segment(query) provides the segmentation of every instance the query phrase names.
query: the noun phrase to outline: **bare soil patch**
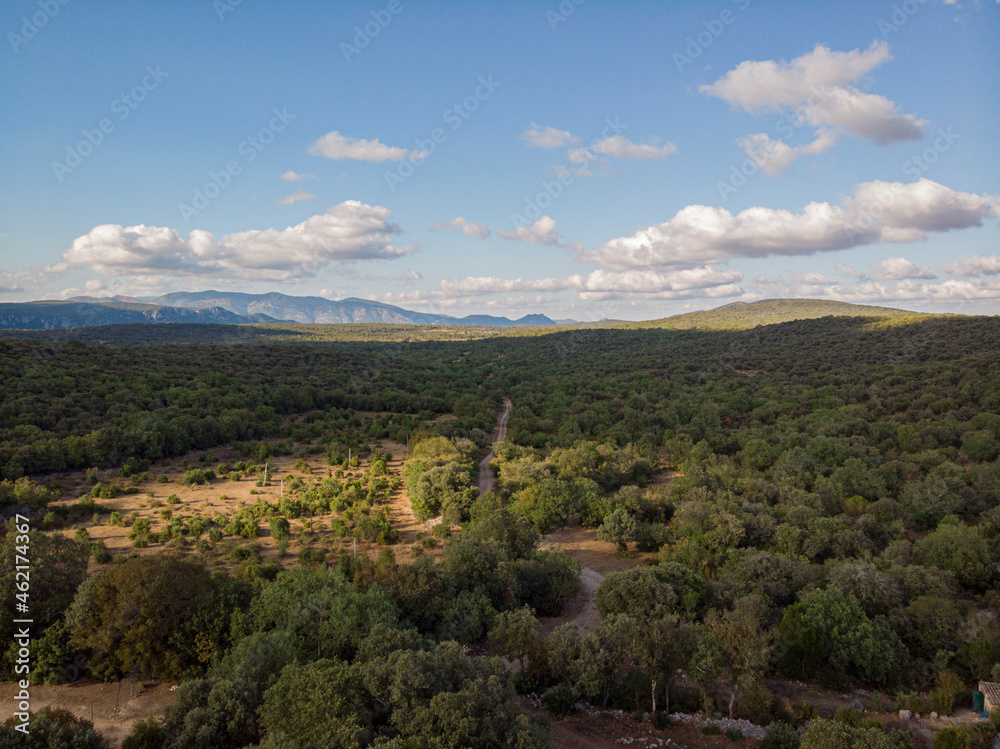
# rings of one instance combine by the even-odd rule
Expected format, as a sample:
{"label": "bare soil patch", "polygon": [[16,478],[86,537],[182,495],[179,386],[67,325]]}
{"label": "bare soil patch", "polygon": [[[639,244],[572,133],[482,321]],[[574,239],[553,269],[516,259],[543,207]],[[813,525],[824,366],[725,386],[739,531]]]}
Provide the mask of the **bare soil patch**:
{"label": "bare soil patch", "polygon": [[[80,681],[66,685],[32,685],[31,690],[32,713],[46,707],[66,709],[77,717],[92,721],[96,730],[109,741],[113,747],[118,747],[131,731],[133,724],[152,715],[161,719],[167,708],[174,700],[173,684],[168,682],[130,682],[98,683],[87,681]],[[0,682],[0,722],[12,716],[17,686],[12,682]]]}
{"label": "bare soil patch", "polygon": [[[242,459],[228,445],[211,450],[214,458],[208,465],[198,462],[203,451],[150,465],[148,481],[135,481],[139,492],[108,499],[95,499],[96,503],[110,511],[101,513],[97,524],[88,516],[62,532],[71,537],[80,525],[86,528],[90,541],[103,541],[111,555],[126,554],[136,551],[128,537],[131,521],[125,526],[109,524],[111,510],[117,510],[123,519],[133,513],[150,521],[154,533],[163,530],[171,521],[162,517],[163,510],[169,511],[171,518],[212,518],[220,514],[231,516],[243,507],[262,501],[276,505],[287,488],[286,476],[292,475],[300,478],[309,486],[319,482],[337,469],[327,465],[325,452],[307,456],[308,471],[295,469],[296,456],[279,456],[268,459],[269,486],[257,486],[256,477],[246,477],[237,481],[221,476],[204,485],[184,486],[180,482],[186,470],[184,460],[191,467],[214,468],[219,463],[231,465]],[[233,569],[239,562],[227,554],[228,546],[251,546],[257,549],[263,562],[273,562],[287,567],[295,564],[298,552],[307,546],[325,549],[329,554],[354,553],[354,538],[338,538],[332,532],[331,522],[339,517],[339,512],[313,517],[289,518],[291,533],[287,553],[281,555],[265,521],[259,522],[260,536],[254,539],[227,538],[217,544],[207,540],[207,533],[203,536],[209,548],[205,553],[207,561],[218,569]],[[411,513],[405,486],[393,491],[388,504],[390,522],[401,534],[394,549],[401,562],[413,557],[411,546],[416,542],[416,533],[428,531]],[[56,484],[62,489],[62,497],[52,504],[75,504],[80,496],[90,491],[82,472],[61,475]],[[379,446],[394,457],[386,465],[391,475],[400,473],[405,457],[405,446],[384,440]],[[374,558],[385,548],[367,541],[357,540],[357,553]],[[346,469],[341,480],[348,481],[366,474],[370,466],[363,459],[357,468]],[[138,552],[142,554],[156,554],[166,549],[181,550],[167,544],[153,543]],[[191,553],[199,553],[193,549],[193,539],[186,537],[182,545]],[[167,476],[166,483],[159,483],[157,477],[162,474]],[[176,495],[178,503],[167,503],[170,495]],[[90,562],[90,573],[101,567]]]}

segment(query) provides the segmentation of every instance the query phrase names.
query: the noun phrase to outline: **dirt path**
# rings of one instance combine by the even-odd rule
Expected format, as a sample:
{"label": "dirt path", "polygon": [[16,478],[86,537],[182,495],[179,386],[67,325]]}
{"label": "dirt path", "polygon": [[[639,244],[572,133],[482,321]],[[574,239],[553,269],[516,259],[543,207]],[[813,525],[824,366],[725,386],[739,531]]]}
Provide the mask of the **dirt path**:
{"label": "dirt path", "polygon": [[[151,715],[161,717],[174,699],[175,693],[171,690],[172,684],[165,682],[146,682],[143,688],[130,682],[115,683],[98,683],[82,681],[60,686],[31,685],[32,711],[36,711],[44,707],[55,707],[67,710],[80,718],[93,721],[95,729],[115,747],[128,735],[134,723]],[[0,686],[0,722],[13,714],[13,698],[17,688],[13,682],[2,682]]]}
{"label": "dirt path", "polygon": [[[492,449],[479,464],[479,472],[478,483],[480,495],[490,491],[495,492],[495,474],[489,465],[495,456]],[[512,402],[505,398],[503,411],[499,418],[492,442],[499,442],[506,440],[507,425],[510,413],[512,409]]]}
{"label": "dirt path", "polygon": [[566,605],[561,616],[542,618],[539,623],[539,632],[545,638],[557,627],[566,623],[573,623],[577,625],[581,636],[594,632],[600,625],[600,618],[596,610],[594,595],[597,588],[604,579],[604,575],[589,568],[582,568],[581,573],[581,586],[575,598]]}

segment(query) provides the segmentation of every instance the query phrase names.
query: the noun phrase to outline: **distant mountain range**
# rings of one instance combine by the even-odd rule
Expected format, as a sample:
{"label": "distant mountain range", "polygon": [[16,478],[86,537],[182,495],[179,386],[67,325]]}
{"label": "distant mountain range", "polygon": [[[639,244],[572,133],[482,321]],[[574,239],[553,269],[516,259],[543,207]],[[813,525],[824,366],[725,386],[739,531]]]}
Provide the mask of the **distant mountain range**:
{"label": "distant mountain range", "polygon": [[438,314],[414,312],[395,306],[364,299],[352,298],[336,301],[314,296],[301,297],[272,292],[263,294],[210,291],[199,292],[175,292],[149,300],[161,305],[195,309],[207,307],[219,307],[240,315],[264,314],[280,320],[304,323],[391,323],[445,325],[506,326],[515,325],[553,325],[557,323],[543,314],[527,315],[516,320],[488,315],[471,315],[460,318]]}
{"label": "distant mountain range", "polygon": [[550,326],[558,324],[543,314],[527,315],[516,320],[488,315],[471,315],[462,318],[409,311],[395,306],[354,298],[334,302],[321,297],[297,297],[278,293],[252,294],[209,290],[201,292],[176,292],[153,298],[119,296],[106,298],[82,296],[60,301],[39,301],[20,303],[0,303],[0,329],[53,329],[136,323],[175,323],[180,322],[230,324],[294,322],[303,323],[393,323],[439,325],[486,326],[494,327],[519,325]]}

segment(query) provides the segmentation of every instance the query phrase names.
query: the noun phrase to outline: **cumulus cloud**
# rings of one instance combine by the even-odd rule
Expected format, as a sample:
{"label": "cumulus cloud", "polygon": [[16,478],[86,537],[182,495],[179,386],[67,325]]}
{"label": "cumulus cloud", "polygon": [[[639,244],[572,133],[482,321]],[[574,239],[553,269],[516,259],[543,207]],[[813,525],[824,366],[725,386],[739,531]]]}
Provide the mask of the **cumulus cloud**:
{"label": "cumulus cloud", "polygon": [[290,170],[281,175],[282,180],[294,182],[309,178],[311,179],[315,179],[316,175],[312,173],[304,173],[300,174]]}
{"label": "cumulus cloud", "polygon": [[177,231],[168,227],[101,225],[75,240],[63,256],[60,269],[85,266],[102,275],[135,275],[142,274],[182,276],[224,274],[241,278],[280,281],[293,281],[312,277],[321,269],[340,261],[395,258],[411,252],[411,247],[398,247],[392,242],[403,230],[389,221],[389,208],[347,201],[285,229],[252,230],[216,237],[207,231],[193,230],[186,239]]}
{"label": "cumulus cloud", "polygon": [[744,61],[711,84],[700,86],[702,94],[719,98],[754,115],[769,111],[789,113],[785,129],[807,125],[817,128],[817,138],[807,146],[791,147],[781,141],[772,141],[766,135],[754,134],[739,143],[749,155],[752,150],[760,152],[763,145],[771,146],[771,158],[765,161],[767,173],[780,172],[801,155],[826,151],[835,143],[837,133],[844,132],[880,145],[922,138],[925,121],[911,114],[900,113],[894,102],[882,96],[861,91],[852,84],[892,58],[886,41],[876,41],[865,51],[837,52],[818,44],[814,50],[791,61]]}
{"label": "cumulus cloud", "polygon": [[676,153],[677,149],[673,143],[669,142],[659,146],[654,143],[648,144],[635,143],[620,135],[612,135],[596,142],[591,146],[592,150],[605,155],[619,158],[634,159],[653,159],[664,158]]}
{"label": "cumulus cloud", "polygon": [[461,216],[459,216],[447,222],[443,222],[434,223],[429,227],[431,231],[436,231],[452,229],[458,229],[467,236],[479,238],[485,238],[489,236],[491,232],[483,223],[470,221]]}
{"label": "cumulus cloud", "polygon": [[734,215],[724,208],[690,205],[680,210],[667,222],[644,229],[630,236],[613,239],[595,250],[580,253],[583,260],[620,270],[636,268],[689,267],[726,262],[734,258],[756,258],[779,255],[804,255],[851,248],[885,241],[899,243],[922,239],[930,232],[940,232],[982,225],[983,218],[1000,216],[1000,197],[957,192],[925,178],[909,184],[876,181],[858,185],[854,197],[845,199],[841,205],[819,202],[809,203],[800,213],[754,206]]}
{"label": "cumulus cloud", "polygon": [[299,201],[311,201],[315,200],[315,195],[302,191],[298,191],[294,193],[276,201],[277,204],[281,205],[290,206]]}
{"label": "cumulus cloud", "polygon": [[843,301],[878,303],[940,304],[945,305],[991,301],[1000,301],[1000,275],[987,279],[965,280],[949,279],[940,283],[922,283],[912,279],[891,283],[872,281],[863,281],[851,286],[833,286],[827,290],[827,296]]}
{"label": "cumulus cloud", "polygon": [[873,264],[871,278],[875,281],[917,279],[933,279],[937,276],[927,267],[921,267],[902,257],[891,257]]}
{"label": "cumulus cloud", "polygon": [[532,243],[552,246],[560,243],[560,236],[555,230],[556,223],[554,219],[546,215],[541,217],[530,226],[519,226],[514,232],[498,231],[498,235],[506,239],[526,241]]}
{"label": "cumulus cloud", "polygon": [[578,145],[581,140],[567,131],[557,129],[550,126],[542,126],[532,121],[530,128],[518,137],[530,146],[538,148],[549,149]]}
{"label": "cumulus cloud", "polygon": [[1000,275],[1000,255],[995,254],[988,256],[974,256],[968,259],[964,258],[944,266],[944,271],[953,276],[993,276]]}
{"label": "cumulus cloud", "polygon": [[337,131],[333,131],[312,142],[308,148],[309,154],[335,160],[342,160],[347,159],[373,162],[394,161],[398,162],[418,153],[404,148],[391,147],[382,143],[377,139],[370,140],[353,138],[342,134]]}
{"label": "cumulus cloud", "polygon": [[765,133],[752,134],[736,141],[749,158],[768,174],[777,174],[786,171],[789,165],[803,155],[823,153],[837,143],[838,132],[823,128],[818,130],[816,139],[811,143],[802,146],[792,147],[780,140],[773,140]]}
{"label": "cumulus cloud", "polygon": [[702,267],[667,272],[653,271],[636,271],[614,272],[596,270],[586,275],[574,274],[566,277],[536,279],[481,277],[442,280],[432,295],[439,298],[468,297],[504,293],[556,292],[576,290],[582,300],[598,300],[625,296],[655,299],[669,299],[693,296],[717,297],[739,295],[743,290],[736,284],[744,278],[739,271],[723,268]]}

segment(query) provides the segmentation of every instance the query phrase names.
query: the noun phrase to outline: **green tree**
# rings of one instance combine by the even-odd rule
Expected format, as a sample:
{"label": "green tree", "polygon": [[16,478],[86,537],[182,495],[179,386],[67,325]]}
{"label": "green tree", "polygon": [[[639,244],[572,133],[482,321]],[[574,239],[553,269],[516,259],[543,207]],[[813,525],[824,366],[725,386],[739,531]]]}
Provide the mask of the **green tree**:
{"label": "green tree", "polygon": [[871,684],[883,684],[908,661],[906,650],[895,633],[883,621],[868,619],[856,598],[843,595],[836,587],[809,593],[787,609],[778,628],[777,641],[780,668],[787,673],[804,678],[858,679]]}
{"label": "green tree", "polygon": [[623,508],[617,508],[607,516],[598,530],[597,539],[616,544],[619,554],[625,556],[628,552],[628,543],[635,540],[638,529],[636,518]]}
{"label": "green tree", "polygon": [[[23,592],[17,584],[24,584],[23,573],[20,580],[17,575],[18,555],[30,558],[29,596],[25,596],[29,609],[26,618],[32,618],[38,626],[46,626],[59,619],[72,601],[78,587],[86,576],[89,549],[87,545],[58,534],[48,534],[34,529],[25,534],[19,534],[12,519],[7,525],[7,532],[0,546],[0,600],[7,601],[9,607],[13,608],[16,593]],[[0,630],[4,643],[10,643],[14,633],[13,617],[8,616],[0,619]],[[9,670],[14,664],[5,661],[4,668]]]}
{"label": "green tree", "polygon": [[166,746],[172,749],[199,749],[206,746],[215,749],[239,749],[256,741],[259,736],[257,714],[261,696],[253,686],[245,682],[237,682],[221,679],[195,679],[184,682],[178,686],[174,702],[167,711],[163,730],[167,737]]}
{"label": "green tree", "polygon": [[924,537],[915,545],[915,555],[925,565],[951,571],[962,584],[975,589],[983,589],[991,583],[994,577],[994,566],[989,545],[978,529],[960,524],[942,525],[938,529]]}
{"label": "green tree", "polygon": [[772,637],[764,623],[767,607],[762,596],[746,596],[736,601],[732,609],[721,614],[713,612],[705,622],[710,646],[718,650],[723,666],[723,672],[730,685],[729,718],[733,717],[734,709],[739,690],[757,682],[762,676],[768,664],[772,645]]}
{"label": "green tree", "polygon": [[358,670],[344,661],[321,659],[304,665],[291,664],[285,667],[276,683],[265,692],[260,714],[262,723],[268,732],[280,733],[302,744],[340,745],[335,743],[337,739],[359,734],[369,721],[367,704],[370,699]]}
{"label": "green tree", "polygon": [[78,592],[75,615],[71,617],[71,636],[73,644],[91,651],[90,669],[98,676],[109,677],[131,672],[174,679],[199,664],[199,648],[209,645],[203,630],[193,632],[190,623],[197,621],[226,624],[231,610],[226,608],[221,581],[214,580],[202,564],[161,555],[129,559],[103,572],[92,585]]}
{"label": "green tree", "polygon": [[502,612],[497,616],[489,633],[488,640],[489,647],[496,653],[518,661],[522,670],[525,668],[525,659],[538,640],[537,626],[538,622],[530,608],[523,607],[518,609]]}

